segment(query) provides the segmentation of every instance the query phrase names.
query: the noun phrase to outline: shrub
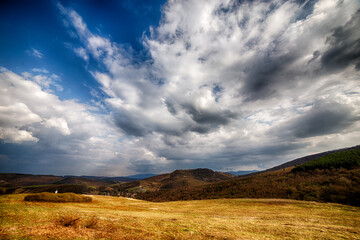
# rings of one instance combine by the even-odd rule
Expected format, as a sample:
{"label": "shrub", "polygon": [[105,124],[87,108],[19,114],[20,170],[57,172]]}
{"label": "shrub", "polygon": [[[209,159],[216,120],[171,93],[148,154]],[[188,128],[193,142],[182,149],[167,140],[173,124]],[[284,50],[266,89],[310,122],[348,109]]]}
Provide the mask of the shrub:
{"label": "shrub", "polygon": [[98,218],[94,216],[93,216],[85,222],[84,227],[87,228],[96,229],[98,225]]}
{"label": "shrub", "polygon": [[59,194],[51,193],[44,192],[42,193],[32,194],[25,196],[24,200],[27,201],[31,201],[50,202],[64,203],[67,202],[91,202],[92,198],[88,196],[76,195],[78,194],[70,193],[57,193]]}
{"label": "shrub", "polygon": [[66,216],[62,216],[57,220],[57,224],[62,226],[69,227],[77,227],[80,219],[80,217],[76,217],[72,215],[64,215]]}

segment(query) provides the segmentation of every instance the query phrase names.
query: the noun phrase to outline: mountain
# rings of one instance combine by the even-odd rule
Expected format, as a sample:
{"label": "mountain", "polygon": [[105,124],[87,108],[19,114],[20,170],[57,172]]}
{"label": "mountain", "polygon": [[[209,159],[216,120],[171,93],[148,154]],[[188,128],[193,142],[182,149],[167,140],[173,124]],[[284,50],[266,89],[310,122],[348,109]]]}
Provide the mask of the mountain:
{"label": "mountain", "polygon": [[94,179],[106,181],[121,182],[129,182],[137,180],[137,178],[123,177],[113,177],[97,176],[83,176],[85,175],[81,176],[83,178]]}
{"label": "mountain", "polygon": [[225,173],[227,173],[238,176],[246,175],[258,172],[257,170],[253,170],[249,171],[229,171]]}
{"label": "mountain", "polygon": [[139,174],[127,176],[125,177],[128,178],[138,180],[140,180],[151,177],[158,175],[159,174],[146,173],[148,174]]}
{"label": "mountain", "polygon": [[346,151],[351,150],[355,150],[360,149],[360,145],[359,145],[351,147],[339,149],[315,154],[299,158],[296,159],[282,164],[271,168],[264,171],[262,172],[269,172],[278,170],[290,167],[294,167],[294,166],[303,164],[309,161],[317,159],[321,157],[325,157],[326,156],[334,153]]}
{"label": "mountain", "polygon": [[186,187],[191,187],[198,186],[231,179],[237,176],[228,173],[218,172],[208,169],[189,169],[185,170],[176,170],[171,173],[157,175],[144,179],[128,183],[117,184],[116,186],[112,186],[113,191],[118,191],[128,193],[136,193],[151,192],[165,190],[172,190],[181,188]]}
{"label": "mountain", "polygon": [[92,186],[96,187],[110,185],[116,183],[112,181],[107,181],[99,179],[94,179],[82,177],[67,177],[63,179],[52,184],[62,185],[66,184],[77,185],[81,185]]}
{"label": "mountain", "polygon": [[294,161],[289,162],[291,166],[275,170],[264,171],[256,174],[214,183],[204,185],[192,186],[185,186],[181,188],[173,189],[166,189],[162,188],[157,191],[150,191],[139,194],[137,197],[145,200],[156,201],[190,200],[201,199],[228,198],[285,198],[301,200],[306,200],[326,202],[335,202],[345,204],[360,206],[360,147],[356,147],[337,150],[316,155],[317,157],[313,155],[301,159],[302,164],[294,168]]}
{"label": "mountain", "polygon": [[103,177],[65,176],[41,175],[21,174],[11,173],[7,174],[2,172],[0,175],[0,194],[7,193],[7,194],[16,193],[28,193],[51,192],[58,190],[58,192],[90,193],[94,194],[98,194],[101,187],[107,186],[121,182],[135,181],[135,179],[132,179],[120,177]]}
{"label": "mountain", "polygon": [[63,177],[56,176],[50,175],[36,175],[28,174],[8,173],[1,173],[0,176],[0,187],[18,187],[22,186],[39,185],[51,184],[55,182],[59,181],[63,179]]}
{"label": "mountain", "polygon": [[151,201],[164,201],[221,198],[285,198],[329,202],[334,202],[360,206],[360,146],[354,147],[341,149],[310,155],[293,160],[264,171],[249,173],[245,175],[236,176],[228,173],[218,172],[204,168],[198,169],[176,170],[171,173],[162,174],[135,181],[129,178],[117,177],[69,176],[63,177],[48,175],[14,174],[0,174],[0,193],[52,192],[56,190],[60,192],[68,192],[115,195],[129,196]]}

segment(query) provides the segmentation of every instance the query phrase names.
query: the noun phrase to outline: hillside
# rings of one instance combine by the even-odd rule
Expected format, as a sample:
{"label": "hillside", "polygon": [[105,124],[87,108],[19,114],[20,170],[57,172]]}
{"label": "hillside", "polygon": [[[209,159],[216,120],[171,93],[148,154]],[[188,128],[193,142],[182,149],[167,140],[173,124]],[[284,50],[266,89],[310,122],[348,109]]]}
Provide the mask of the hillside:
{"label": "hillside", "polygon": [[12,174],[0,174],[0,193],[27,193],[52,192],[56,190],[63,192],[85,193],[132,197],[153,201],[164,201],[223,198],[275,198],[319,201],[324,202],[333,202],[360,206],[360,149],[360,145],[355,147],[325,152],[296,159],[265,171],[252,173],[244,176],[235,176],[228,173],[217,172],[209,169],[198,169],[176,170],[171,173],[157,175],[145,179],[128,182],[119,182],[114,180],[132,180],[127,178],[117,177],[79,177],[73,176],[61,177],[46,175]]}
{"label": "hillside", "polygon": [[62,177],[50,175],[36,175],[26,174],[8,173],[10,174],[1,173],[0,176],[0,187],[18,187],[22,186],[39,185],[51,184],[61,180],[64,178]]}
{"label": "hillside", "polygon": [[320,153],[314,154],[299,158],[296,159],[282,164],[271,168],[264,171],[262,172],[267,172],[274,171],[290,167],[292,167],[306,163],[306,162],[314,160],[334,153],[352,150],[356,150],[360,149],[360,145],[359,145],[351,147],[339,149]]}
{"label": "hillside", "polygon": [[[283,198],[328,202],[334,202],[352,205],[360,206],[360,148],[353,148],[350,150],[337,151],[304,163],[313,166],[324,166],[324,161],[327,167],[319,167],[305,168],[300,171],[293,171],[294,167],[285,168],[280,170],[268,172],[264,172],[254,175],[247,176],[217,183],[209,184],[201,186],[189,187],[174,190],[170,189],[162,189],[158,191],[141,193],[138,197],[142,199],[154,201],[188,200],[197,199],[232,198]],[[350,161],[354,165],[348,165]]]}
{"label": "hillside", "polygon": [[14,173],[0,173],[0,194],[25,193],[53,192],[57,190],[60,192],[89,193],[93,193],[94,194],[99,193],[100,188],[106,186],[119,183],[120,182],[127,182],[134,181],[136,180],[128,178],[122,177],[99,177],[87,176],[89,177],[81,176],[82,177],[74,176],[69,176],[61,177],[63,176],[43,175],[20,174]]}
{"label": "hillside", "polygon": [[134,179],[136,180],[140,180],[154,176],[159,175],[157,174],[147,173],[149,174],[138,174],[126,176],[126,178]]}
{"label": "hillside", "polygon": [[234,175],[226,173],[221,172],[217,172],[209,169],[199,168],[199,169],[177,170],[173,171],[172,173],[159,175],[145,179],[143,180],[149,181],[153,181],[165,183],[165,184],[174,182],[174,181],[186,179],[191,180],[195,180],[205,182],[216,182],[230,179],[234,177]]}
{"label": "hillside", "polygon": [[113,191],[129,193],[138,193],[159,191],[167,189],[175,190],[180,188],[189,187],[193,187],[207,184],[222,181],[231,179],[235,177],[234,175],[226,173],[221,172],[217,172],[209,169],[189,169],[187,170],[176,170],[171,173],[162,174],[141,180],[136,181],[128,183],[124,183],[111,186],[113,188],[108,191]]}
{"label": "hillside", "polygon": [[252,170],[250,171],[229,171],[225,173],[227,173],[238,176],[247,175],[252,174],[258,172],[257,170]]}
{"label": "hillside", "polygon": [[136,178],[124,177],[114,177],[98,176],[80,176],[81,178],[94,179],[105,181],[111,182],[109,181],[116,182],[129,182],[137,180]]}
{"label": "hillside", "polygon": [[225,199],[194,201],[185,201],[158,203],[117,197],[101,196],[90,196],[94,200],[90,203],[64,203],[28,202],[22,201],[26,195],[15,194],[11,195],[0,196],[0,239],[117,239],[189,239],[193,240],[202,239],[271,239],[275,240],[292,239],[358,239],[360,232],[360,208],[335,204],[329,204],[289,200],[271,199]]}
{"label": "hillside", "polygon": [[116,182],[98,179],[94,179],[82,177],[68,177],[54,183],[55,184],[59,185],[68,184],[79,185],[94,186],[96,187],[110,185],[110,184],[114,184]]}

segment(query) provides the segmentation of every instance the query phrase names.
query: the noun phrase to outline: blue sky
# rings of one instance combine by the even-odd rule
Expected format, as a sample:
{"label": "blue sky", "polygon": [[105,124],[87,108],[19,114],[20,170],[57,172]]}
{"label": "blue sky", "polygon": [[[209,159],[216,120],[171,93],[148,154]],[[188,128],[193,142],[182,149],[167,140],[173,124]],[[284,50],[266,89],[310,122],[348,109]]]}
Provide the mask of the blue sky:
{"label": "blue sky", "polygon": [[177,169],[205,167],[220,171],[265,169],[297,157],[322,151],[357,145],[360,139],[360,93],[359,82],[360,56],[358,23],[360,18],[358,1],[240,1],[225,0],[207,1],[196,0],[180,1],[46,1],[34,0],[30,1],[1,1],[0,6],[0,138],[0,171],[43,174],[128,175],[138,173],[162,173]]}
{"label": "blue sky", "polygon": [[[0,65],[18,72],[30,71],[34,68],[41,68],[62,77],[62,84],[65,90],[58,94],[62,98],[76,98],[82,101],[89,101],[91,97],[89,89],[98,85],[86,69],[96,67],[96,63],[91,62],[85,66],[84,61],[76,56],[70,46],[76,45],[78,40],[71,35],[65,26],[56,6],[56,1],[37,0],[33,1],[13,1],[2,1],[2,6],[0,10],[1,17],[1,32],[7,35],[0,39]],[[137,52],[141,53],[144,49],[141,43],[142,35],[146,33],[151,25],[156,26],[161,18],[161,7],[164,1],[151,1],[151,6],[145,1],[62,1],[66,6],[77,10],[89,25],[89,29],[101,35],[109,37],[113,41],[130,46]],[[33,50],[41,54],[36,56]]]}

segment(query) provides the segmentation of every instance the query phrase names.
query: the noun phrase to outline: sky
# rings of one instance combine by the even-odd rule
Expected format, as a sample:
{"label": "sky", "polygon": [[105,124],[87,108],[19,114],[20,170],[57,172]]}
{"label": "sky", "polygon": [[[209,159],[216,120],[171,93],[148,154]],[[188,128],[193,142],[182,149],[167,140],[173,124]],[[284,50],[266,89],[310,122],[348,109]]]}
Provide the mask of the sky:
{"label": "sky", "polygon": [[208,168],[218,171],[263,170],[305,155],[357,145],[360,141],[360,2],[355,0],[286,1],[182,0],[65,1],[29,0],[2,0],[0,7],[0,172],[65,175],[123,176],[140,173],[164,173],[179,169]]}

